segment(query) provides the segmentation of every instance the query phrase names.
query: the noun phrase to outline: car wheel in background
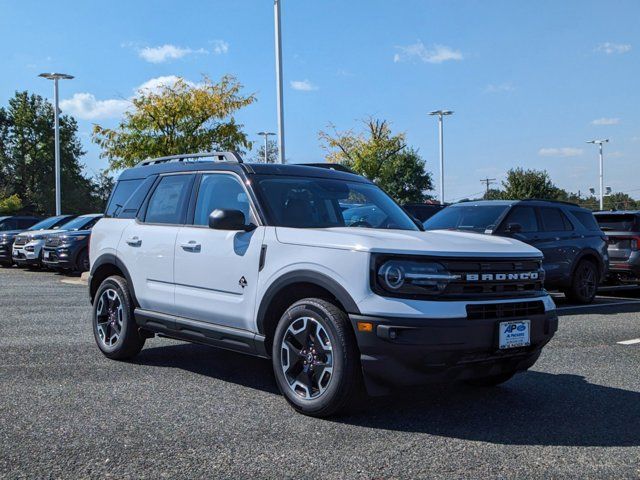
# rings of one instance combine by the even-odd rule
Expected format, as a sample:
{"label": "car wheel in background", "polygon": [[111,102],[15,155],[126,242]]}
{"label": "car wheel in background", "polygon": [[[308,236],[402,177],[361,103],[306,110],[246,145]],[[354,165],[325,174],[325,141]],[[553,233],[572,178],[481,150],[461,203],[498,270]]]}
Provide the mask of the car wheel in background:
{"label": "car wheel in background", "polygon": [[589,260],[581,260],[576,267],[574,271],[571,286],[564,292],[567,298],[578,303],[585,304],[592,303],[597,293],[599,281],[599,273],[596,264]]}
{"label": "car wheel in background", "polygon": [[104,355],[112,359],[123,360],[131,358],[138,354],[144,345],[145,339],[140,333],[133,314],[134,308],[127,282],[124,278],[117,276],[111,276],[104,280],[100,286],[94,298],[92,323],[95,341]]}
{"label": "car wheel in background", "polygon": [[347,408],[361,390],[362,383],[359,356],[355,336],[345,312],[327,300],[315,298],[307,298],[294,303],[284,314],[277,326],[273,341],[272,359],[275,376],[279,389],[295,410],[307,415],[319,417],[329,416]]}

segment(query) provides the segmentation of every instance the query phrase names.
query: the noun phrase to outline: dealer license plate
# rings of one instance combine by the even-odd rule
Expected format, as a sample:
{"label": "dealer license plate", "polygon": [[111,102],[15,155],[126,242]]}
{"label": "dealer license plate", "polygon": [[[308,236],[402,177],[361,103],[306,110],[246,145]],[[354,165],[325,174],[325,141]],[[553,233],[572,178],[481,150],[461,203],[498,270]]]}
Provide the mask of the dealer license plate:
{"label": "dealer license plate", "polygon": [[500,322],[499,327],[499,349],[505,349],[523,347],[530,345],[530,320],[518,320],[520,321]]}

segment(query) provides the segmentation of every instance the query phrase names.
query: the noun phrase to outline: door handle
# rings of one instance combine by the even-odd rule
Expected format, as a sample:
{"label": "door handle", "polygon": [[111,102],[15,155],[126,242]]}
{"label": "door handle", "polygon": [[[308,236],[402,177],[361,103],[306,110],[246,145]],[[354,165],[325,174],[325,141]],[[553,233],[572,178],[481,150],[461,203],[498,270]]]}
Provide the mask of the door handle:
{"label": "door handle", "polygon": [[141,246],[142,242],[142,241],[139,237],[135,236],[127,239],[126,238],[126,243],[131,246],[133,247],[137,247]]}
{"label": "door handle", "polygon": [[181,246],[182,249],[189,252],[194,252],[196,253],[201,251],[201,244],[194,241],[190,241],[187,243],[182,243]]}

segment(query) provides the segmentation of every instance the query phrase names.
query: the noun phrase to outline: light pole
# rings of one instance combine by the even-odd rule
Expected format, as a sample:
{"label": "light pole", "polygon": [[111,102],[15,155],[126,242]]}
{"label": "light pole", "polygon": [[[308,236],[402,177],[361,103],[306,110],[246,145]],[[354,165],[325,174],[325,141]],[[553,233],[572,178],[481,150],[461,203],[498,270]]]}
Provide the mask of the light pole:
{"label": "light pole", "polygon": [[59,108],[58,81],[61,79],[73,79],[74,77],[70,75],[61,73],[43,73],[38,76],[54,81],[54,136],[55,168],[55,193],[56,215],[61,215],[61,176],[60,153],[59,122]]}
{"label": "light pole", "polygon": [[604,184],[603,171],[604,167],[603,158],[603,144],[609,142],[609,139],[602,139],[598,140],[592,140],[586,142],[599,146],[599,179],[600,201],[600,210],[604,210]]}
{"label": "light pole", "polygon": [[434,116],[438,116],[439,136],[440,169],[440,191],[439,195],[441,204],[444,205],[445,201],[444,196],[444,157],[443,134],[443,116],[451,115],[455,112],[448,110],[437,110],[429,113],[429,115]]}
{"label": "light pole", "polygon": [[284,124],[283,99],[282,57],[281,26],[281,19],[280,6],[281,0],[274,0],[274,11],[275,33],[276,67],[277,97],[277,110],[278,132],[278,139],[279,147],[278,151],[279,163],[284,164],[285,160]]}
{"label": "light pole", "polygon": [[276,134],[271,132],[261,131],[256,134],[264,136],[264,164],[268,163],[268,137],[276,135]]}

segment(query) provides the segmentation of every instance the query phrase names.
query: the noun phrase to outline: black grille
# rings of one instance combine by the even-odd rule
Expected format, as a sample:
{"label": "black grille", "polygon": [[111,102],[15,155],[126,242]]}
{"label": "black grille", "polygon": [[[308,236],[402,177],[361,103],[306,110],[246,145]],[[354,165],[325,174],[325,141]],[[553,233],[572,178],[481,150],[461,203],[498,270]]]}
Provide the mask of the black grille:
{"label": "black grille", "polygon": [[56,247],[60,245],[61,243],[61,239],[57,236],[51,236],[46,238],[45,246],[50,247]]}
{"label": "black grille", "polygon": [[517,302],[493,304],[479,304],[467,305],[467,318],[471,320],[480,320],[495,319],[510,318],[527,317],[544,314],[545,311],[543,301],[532,301],[530,302]]}
{"label": "black grille", "polygon": [[17,236],[14,242],[15,247],[16,246],[19,246],[26,245],[27,242],[28,244],[28,237],[24,236]]}

